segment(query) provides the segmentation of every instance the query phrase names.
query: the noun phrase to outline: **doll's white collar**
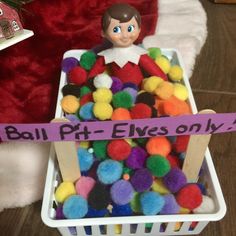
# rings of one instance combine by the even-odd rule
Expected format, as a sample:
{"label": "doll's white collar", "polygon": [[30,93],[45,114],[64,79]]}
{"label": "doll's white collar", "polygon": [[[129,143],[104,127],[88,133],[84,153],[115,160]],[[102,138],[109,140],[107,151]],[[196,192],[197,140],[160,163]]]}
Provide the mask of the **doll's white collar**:
{"label": "doll's white collar", "polygon": [[147,54],[147,51],[139,46],[133,45],[129,47],[123,47],[125,48],[119,47],[115,47],[99,52],[98,55],[103,56],[104,56],[105,62],[105,64],[108,64],[114,62],[120,67],[122,68],[127,62],[131,62],[135,64],[138,64],[139,62],[140,56],[144,54]]}

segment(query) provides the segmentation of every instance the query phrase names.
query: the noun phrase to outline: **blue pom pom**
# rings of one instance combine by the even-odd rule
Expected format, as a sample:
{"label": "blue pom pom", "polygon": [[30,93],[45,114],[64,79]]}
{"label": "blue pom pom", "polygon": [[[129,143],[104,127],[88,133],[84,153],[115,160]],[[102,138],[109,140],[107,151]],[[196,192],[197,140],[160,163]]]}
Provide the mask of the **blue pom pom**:
{"label": "blue pom pom", "polygon": [[82,119],[87,120],[91,120],[95,119],[93,112],[93,108],[94,104],[93,102],[89,102],[87,103],[81,107],[79,111],[79,115]]}
{"label": "blue pom pom", "polygon": [[131,216],[133,214],[130,204],[121,205],[113,204],[112,212],[111,215],[114,216]]}
{"label": "blue pom pom", "polygon": [[93,163],[94,159],[93,154],[89,153],[87,149],[81,148],[79,148],[77,152],[78,156],[78,158],[81,172],[82,171],[88,171],[91,167]]}
{"label": "blue pom pom", "polygon": [[159,194],[155,192],[153,192],[149,191],[151,192],[146,192],[142,194],[141,194],[140,198],[141,208],[144,215],[155,215],[159,213],[161,211],[164,206],[165,202],[164,197]]}
{"label": "blue pom pom", "polygon": [[104,209],[100,210],[94,209],[89,206],[87,215],[85,216],[89,218],[98,217],[104,217],[107,213],[108,215],[108,209]]}
{"label": "blue pom pom", "polygon": [[122,173],[122,165],[117,161],[112,160],[108,159],[110,160],[106,160],[100,163],[97,169],[97,175],[100,181],[104,184],[111,184],[118,180],[121,177]]}
{"label": "blue pom pom", "polygon": [[65,200],[65,201],[63,205],[63,213],[67,219],[77,219],[82,218],[87,214],[88,210],[88,206],[87,201],[81,196],[77,195],[73,195],[69,197]]}

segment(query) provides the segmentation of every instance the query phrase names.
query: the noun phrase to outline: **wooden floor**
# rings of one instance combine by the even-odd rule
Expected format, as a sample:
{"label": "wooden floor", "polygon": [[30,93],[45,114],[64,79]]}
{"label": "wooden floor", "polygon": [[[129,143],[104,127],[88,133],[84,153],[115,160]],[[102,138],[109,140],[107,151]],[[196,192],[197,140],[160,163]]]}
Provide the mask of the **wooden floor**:
{"label": "wooden floor", "polygon": [[[192,78],[190,79],[198,109],[211,108],[218,112],[236,112],[236,5],[216,5],[206,0],[201,0],[208,16],[208,38],[197,60],[194,72]],[[216,169],[223,191],[227,207],[227,214],[221,222],[210,223],[200,236],[236,236],[236,225],[235,221],[236,217],[236,133],[229,133],[227,134],[221,134],[213,135],[210,145],[210,148]],[[3,236],[59,236],[58,230],[49,228],[42,223],[40,215],[41,207],[41,202],[38,202],[24,208],[6,210],[0,214],[0,235]]]}

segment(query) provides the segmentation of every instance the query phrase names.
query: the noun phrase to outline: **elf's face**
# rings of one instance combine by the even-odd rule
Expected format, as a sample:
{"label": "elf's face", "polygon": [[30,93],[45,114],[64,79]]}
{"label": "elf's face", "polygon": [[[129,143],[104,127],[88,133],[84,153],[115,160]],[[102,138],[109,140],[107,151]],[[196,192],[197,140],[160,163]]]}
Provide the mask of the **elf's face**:
{"label": "elf's face", "polygon": [[135,18],[133,16],[130,21],[121,23],[120,21],[115,19],[111,18],[110,24],[105,33],[103,31],[103,36],[107,38],[111,43],[112,41],[113,46],[118,47],[128,47],[132,45],[134,41],[138,38],[140,31],[140,29],[137,22]]}

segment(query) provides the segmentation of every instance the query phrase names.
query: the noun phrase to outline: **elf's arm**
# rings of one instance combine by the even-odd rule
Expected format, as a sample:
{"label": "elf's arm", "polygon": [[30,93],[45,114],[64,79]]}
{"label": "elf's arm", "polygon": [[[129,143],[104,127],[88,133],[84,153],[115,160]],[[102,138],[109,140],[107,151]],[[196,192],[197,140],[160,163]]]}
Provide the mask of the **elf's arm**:
{"label": "elf's arm", "polygon": [[106,68],[104,58],[102,55],[100,58],[99,56],[97,60],[90,71],[88,75],[88,78],[92,78],[99,74],[103,73],[104,72]]}
{"label": "elf's arm", "polygon": [[150,75],[152,76],[156,76],[160,77],[164,80],[168,80],[167,76],[155,62],[146,54],[140,56],[139,64],[142,69]]}

